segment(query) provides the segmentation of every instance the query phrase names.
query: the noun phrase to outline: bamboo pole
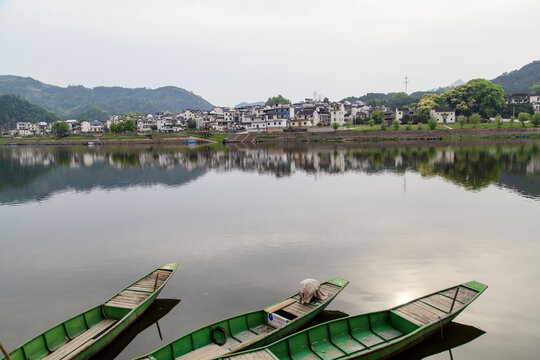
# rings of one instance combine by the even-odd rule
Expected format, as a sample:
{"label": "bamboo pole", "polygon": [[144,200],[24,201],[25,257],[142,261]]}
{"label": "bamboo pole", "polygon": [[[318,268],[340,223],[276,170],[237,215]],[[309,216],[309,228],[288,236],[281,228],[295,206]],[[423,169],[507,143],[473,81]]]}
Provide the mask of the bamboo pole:
{"label": "bamboo pole", "polygon": [[159,276],[159,272],[157,272],[156,275],[155,283],[154,285],[154,289],[153,291],[155,292],[157,287]]}
{"label": "bamboo pole", "polygon": [[11,359],[8,353],[4,347],[3,346],[1,342],[0,343],[0,349],[5,356],[6,360],[11,360]]}
{"label": "bamboo pole", "polygon": [[459,291],[459,287],[457,287],[456,290],[449,312],[450,314],[452,311]]}

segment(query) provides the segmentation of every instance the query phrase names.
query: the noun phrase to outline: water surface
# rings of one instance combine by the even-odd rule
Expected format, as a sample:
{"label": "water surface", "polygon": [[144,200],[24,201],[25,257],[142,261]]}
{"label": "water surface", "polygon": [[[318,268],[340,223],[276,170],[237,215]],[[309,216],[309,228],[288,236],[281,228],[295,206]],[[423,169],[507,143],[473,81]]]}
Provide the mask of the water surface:
{"label": "water surface", "polygon": [[[198,148],[0,147],[0,226],[2,230],[0,260],[0,340],[9,350],[57,323],[100,302],[160,264],[175,260],[181,266],[161,295],[183,300],[159,321],[166,342],[210,322],[269,305],[295,292],[299,281],[309,277],[323,280],[338,276],[352,282],[328,308],[354,314],[379,310],[455,284],[478,279],[490,288],[457,319],[486,332],[471,342],[451,350],[455,359],[487,358],[491,359],[536,358],[540,348],[539,278],[540,150],[537,144],[529,143],[512,146],[367,148],[332,146]],[[137,336],[116,358],[129,359],[163,345],[152,325]],[[450,355],[445,351],[429,358],[446,360]]]}

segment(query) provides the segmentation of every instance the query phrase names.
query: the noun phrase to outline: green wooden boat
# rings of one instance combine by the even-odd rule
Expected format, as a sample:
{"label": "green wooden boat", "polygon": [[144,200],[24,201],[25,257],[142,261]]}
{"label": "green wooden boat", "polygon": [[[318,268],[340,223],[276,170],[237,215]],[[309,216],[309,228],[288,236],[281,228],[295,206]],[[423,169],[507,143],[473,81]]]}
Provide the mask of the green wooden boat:
{"label": "green wooden boat", "polygon": [[199,329],[175,340],[147,355],[137,358],[148,360],[199,360],[212,359],[226,354],[265,346],[297,330],[307,323],[328,306],[331,301],[337,296],[348,283],[348,281],[340,278],[335,278],[321,284],[320,289],[329,296],[323,301],[313,301],[308,304],[300,304],[297,294],[267,308],[229,318]]}
{"label": "green wooden boat", "polygon": [[474,281],[436,292],[385,311],[365,314],[343,318],[320,324],[289,336],[268,346],[227,356],[221,356],[220,359],[241,360],[311,359],[315,360],[352,359],[384,359],[394,356],[400,352],[422,341],[436,332],[440,332],[445,325],[449,323],[483,292],[488,286],[475,281]]}
{"label": "green wooden boat", "polygon": [[143,277],[109,299],[105,302],[50,329],[32,339],[13,351],[9,354],[10,360],[78,360],[87,359],[99,352],[102,348],[113,341],[122,331],[136,320],[154,301],[179,265],[175,263],[167,263]]}

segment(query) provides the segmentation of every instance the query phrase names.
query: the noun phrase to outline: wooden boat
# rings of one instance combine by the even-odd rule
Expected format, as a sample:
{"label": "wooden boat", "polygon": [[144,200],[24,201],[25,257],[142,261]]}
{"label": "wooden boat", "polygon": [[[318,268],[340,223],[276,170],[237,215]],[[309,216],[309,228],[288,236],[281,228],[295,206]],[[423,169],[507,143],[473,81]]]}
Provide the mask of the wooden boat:
{"label": "wooden boat", "polygon": [[337,296],[348,283],[346,279],[335,278],[321,284],[321,290],[328,295],[327,299],[314,301],[307,304],[300,304],[297,294],[271,306],[261,310],[248,313],[229,318],[204,327],[177,339],[147,355],[137,358],[148,360],[199,360],[212,359],[226,354],[267,345],[297,330],[307,323],[328,306],[331,301]]}
{"label": "wooden boat", "polygon": [[434,333],[439,332],[481,294],[488,286],[475,281],[474,281],[436,292],[385,311],[371,313],[343,318],[320,324],[289,336],[266,347],[227,356],[220,357],[220,359],[240,360],[313,359],[323,360],[344,359],[386,359],[422,341]]}
{"label": "wooden boat", "polygon": [[122,331],[136,320],[154,301],[179,265],[175,263],[167,263],[132,284],[103,303],[63,322],[30,340],[9,354],[10,360],[78,360],[87,359],[94,355],[118,336]]}

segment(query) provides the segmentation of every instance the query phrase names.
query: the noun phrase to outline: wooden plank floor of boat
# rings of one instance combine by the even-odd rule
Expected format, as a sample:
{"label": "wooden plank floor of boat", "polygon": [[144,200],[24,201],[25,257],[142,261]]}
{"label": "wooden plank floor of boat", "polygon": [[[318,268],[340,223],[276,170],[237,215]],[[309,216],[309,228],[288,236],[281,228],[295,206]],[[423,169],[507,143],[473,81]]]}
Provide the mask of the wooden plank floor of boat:
{"label": "wooden plank floor of boat", "polygon": [[237,355],[233,357],[229,357],[223,359],[227,360],[258,360],[275,360],[275,358],[270,354],[264,350],[259,350],[261,351],[252,352],[244,354]]}
{"label": "wooden plank floor of boat", "polygon": [[68,360],[72,358],[78,354],[77,350],[93,340],[94,336],[95,337],[113,325],[117,321],[108,319],[100,322],[83,333],[73,339],[45,357],[40,360]]}
{"label": "wooden plank floor of boat", "polygon": [[138,281],[117,295],[106,303],[105,305],[110,306],[127,308],[132,309],[136,307],[143,302],[153,294],[155,288],[159,288],[168,278],[172,272],[161,270],[156,270],[151,274]]}

